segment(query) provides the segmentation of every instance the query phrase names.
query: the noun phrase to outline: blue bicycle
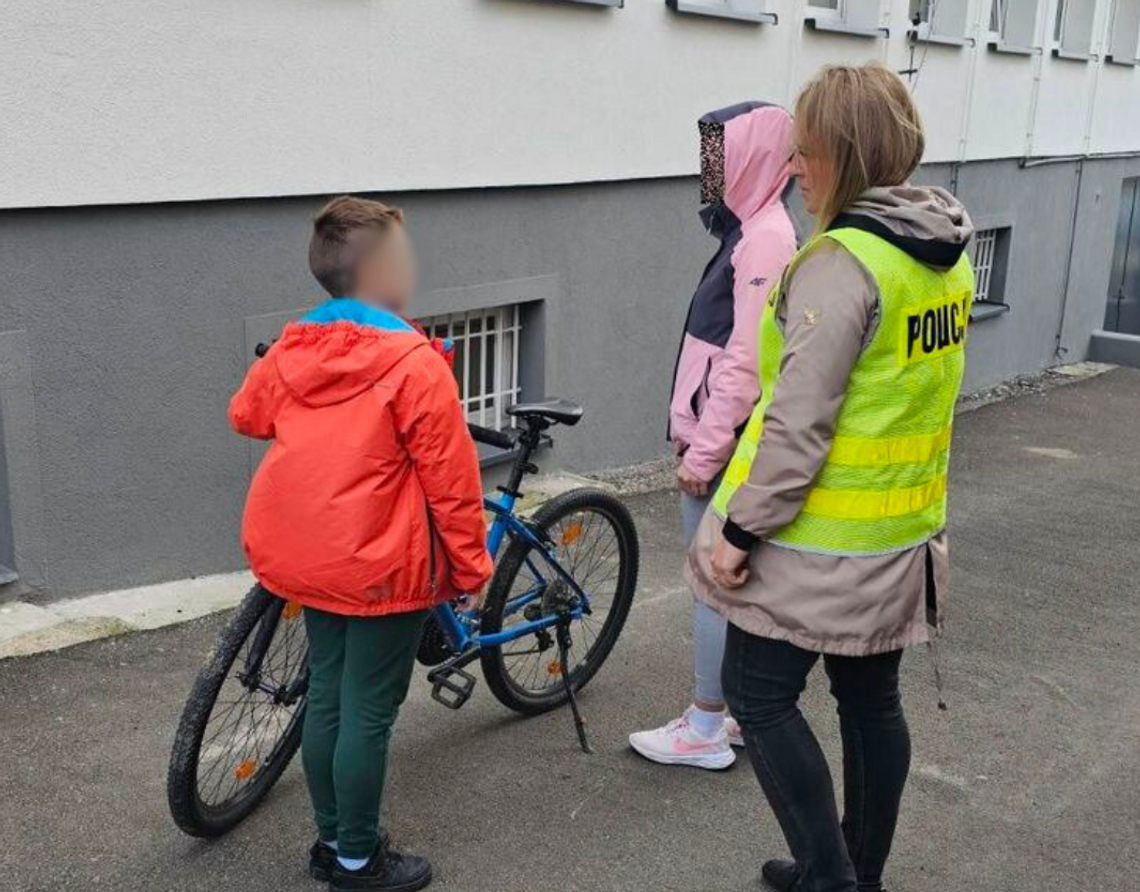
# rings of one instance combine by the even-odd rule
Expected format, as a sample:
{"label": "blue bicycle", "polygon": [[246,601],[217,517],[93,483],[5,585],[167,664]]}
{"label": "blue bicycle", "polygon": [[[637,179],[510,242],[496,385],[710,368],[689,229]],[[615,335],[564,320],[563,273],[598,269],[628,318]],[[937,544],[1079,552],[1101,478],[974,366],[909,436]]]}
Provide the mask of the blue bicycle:
{"label": "blue bicycle", "polygon": [[[437,606],[426,623],[417,656],[428,667],[433,699],[454,710],[469,701],[477,681],[464,667],[479,659],[485,680],[498,701],[521,714],[534,715],[570,703],[581,749],[591,751],[575,697],[611,653],[631,608],[637,584],[639,552],[636,528],[627,508],[611,494],[591,487],[572,490],[543,504],[531,517],[515,513],[525,476],[537,472],[533,453],[551,440],[547,432],[553,425],[577,425],[584,411],[570,402],[555,400],[509,408],[519,428],[505,433],[471,425],[474,439],[513,453],[512,471],[497,497],[484,499],[492,519],[487,546],[498,562],[482,609],[472,611],[459,602]],[[282,600],[258,585],[253,588],[221,633],[213,653],[194,684],[176,733],[168,775],[168,799],[173,819],[184,832],[197,837],[215,837],[227,832],[251,813],[277,781],[299,747],[308,688],[308,649],[300,605]]]}

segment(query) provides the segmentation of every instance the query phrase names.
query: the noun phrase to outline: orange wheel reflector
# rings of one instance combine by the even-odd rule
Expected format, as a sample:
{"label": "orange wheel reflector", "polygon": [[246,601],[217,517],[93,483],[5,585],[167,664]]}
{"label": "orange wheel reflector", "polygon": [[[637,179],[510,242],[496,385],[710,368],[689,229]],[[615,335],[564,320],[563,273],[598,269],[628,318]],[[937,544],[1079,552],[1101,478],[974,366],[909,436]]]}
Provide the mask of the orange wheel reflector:
{"label": "orange wheel reflector", "polygon": [[550,676],[559,676],[562,672],[562,668],[560,660],[552,660],[547,667],[547,671]]}
{"label": "orange wheel reflector", "polygon": [[247,759],[240,763],[235,769],[235,775],[238,780],[243,781],[248,779],[256,772],[257,762],[255,759]]}
{"label": "orange wheel reflector", "polygon": [[580,521],[572,524],[565,529],[560,540],[562,545],[569,545],[574,543],[581,535],[583,531],[583,526]]}
{"label": "orange wheel reflector", "polygon": [[289,601],[285,606],[283,610],[283,615],[285,619],[292,620],[299,616],[302,612],[302,605],[299,603]]}

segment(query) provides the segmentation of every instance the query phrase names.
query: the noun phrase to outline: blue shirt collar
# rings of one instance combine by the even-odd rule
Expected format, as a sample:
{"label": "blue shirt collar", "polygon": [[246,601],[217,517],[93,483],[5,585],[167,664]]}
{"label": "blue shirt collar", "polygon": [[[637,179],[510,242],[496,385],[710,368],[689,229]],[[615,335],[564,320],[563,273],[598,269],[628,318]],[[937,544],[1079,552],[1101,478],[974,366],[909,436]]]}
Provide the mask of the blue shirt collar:
{"label": "blue shirt collar", "polygon": [[386,331],[409,332],[415,331],[414,327],[390,310],[366,304],[354,298],[345,297],[329,299],[306,314],[301,321],[311,323],[325,324],[343,321],[369,326]]}

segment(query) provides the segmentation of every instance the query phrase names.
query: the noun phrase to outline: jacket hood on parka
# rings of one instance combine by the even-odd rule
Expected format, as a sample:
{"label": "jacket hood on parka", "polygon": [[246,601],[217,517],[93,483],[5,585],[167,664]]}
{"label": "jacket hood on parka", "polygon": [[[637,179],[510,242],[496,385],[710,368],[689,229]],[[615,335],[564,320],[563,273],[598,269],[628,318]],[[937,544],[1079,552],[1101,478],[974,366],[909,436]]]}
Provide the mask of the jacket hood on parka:
{"label": "jacket hood on parka", "polygon": [[951,268],[966,250],[974,231],[974,226],[963,205],[947,190],[937,187],[915,186],[906,183],[896,186],[871,188],[860,195],[828,228],[853,227],[878,235],[924,264],[940,268]]}
{"label": "jacket hood on parka", "polygon": [[428,344],[427,339],[394,313],[367,305],[350,298],[334,298],[316,308],[299,321],[287,325],[271,353],[282,381],[296,399],[308,406],[334,405],[351,399],[374,385],[411,351]]}
{"label": "jacket hood on parka", "polygon": [[705,114],[698,123],[701,139],[702,201],[711,206],[705,211],[714,215],[719,204],[741,224],[782,201],[791,180],[790,162],[792,133],[792,118],[784,108],[764,102],[745,102]]}

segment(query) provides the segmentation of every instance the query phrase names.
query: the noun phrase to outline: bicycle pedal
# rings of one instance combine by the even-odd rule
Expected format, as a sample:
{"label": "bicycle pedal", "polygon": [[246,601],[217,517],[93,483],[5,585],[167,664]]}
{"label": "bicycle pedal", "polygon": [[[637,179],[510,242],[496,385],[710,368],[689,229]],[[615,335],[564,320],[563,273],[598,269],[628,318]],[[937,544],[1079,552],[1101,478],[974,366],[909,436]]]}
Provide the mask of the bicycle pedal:
{"label": "bicycle pedal", "polygon": [[472,675],[460,669],[447,666],[441,666],[428,674],[428,680],[432,685],[432,698],[449,709],[458,710],[469,700],[473,693],[477,679]]}

